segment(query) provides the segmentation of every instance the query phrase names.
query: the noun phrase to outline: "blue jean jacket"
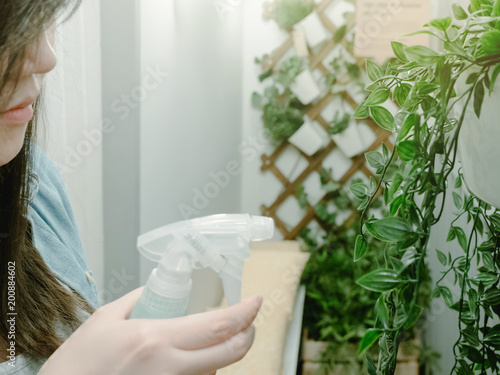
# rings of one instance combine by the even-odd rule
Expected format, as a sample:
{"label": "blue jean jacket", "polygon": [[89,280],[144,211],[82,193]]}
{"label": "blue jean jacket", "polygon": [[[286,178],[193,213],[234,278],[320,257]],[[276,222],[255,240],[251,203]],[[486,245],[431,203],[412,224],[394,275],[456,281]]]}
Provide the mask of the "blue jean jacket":
{"label": "blue jean jacket", "polygon": [[96,309],[100,306],[97,288],[91,270],[88,265],[78,228],[62,177],[57,169],[50,159],[38,145],[33,144],[33,150],[34,174],[30,179],[31,192],[28,217],[32,227],[34,244],[40,253],[44,261],[62,283],[73,288]]}
{"label": "blue jean jacket", "polygon": [[[80,294],[95,310],[100,306],[99,298],[92,271],[88,266],[79,232],[62,177],[56,167],[40,147],[33,143],[33,154],[34,170],[28,181],[30,188],[28,219],[31,225],[33,242],[45,262],[63,286],[72,288]],[[36,375],[46,360],[33,360],[23,354],[16,356],[15,361],[8,361],[0,363],[0,375]],[[59,327],[57,332],[63,337],[67,337],[72,333]],[[81,317],[86,320],[90,315],[82,310]]]}

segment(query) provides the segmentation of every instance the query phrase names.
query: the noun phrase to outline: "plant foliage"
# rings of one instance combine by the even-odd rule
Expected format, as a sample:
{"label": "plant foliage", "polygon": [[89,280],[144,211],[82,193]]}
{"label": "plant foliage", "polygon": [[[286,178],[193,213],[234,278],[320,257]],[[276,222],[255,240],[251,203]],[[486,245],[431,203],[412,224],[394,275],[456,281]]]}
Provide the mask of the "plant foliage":
{"label": "plant foliage", "polygon": [[[372,93],[354,114],[359,118],[372,116],[379,126],[394,133],[396,142],[393,152],[374,152],[366,155],[368,163],[378,171],[377,189],[367,194],[362,205],[362,223],[360,227],[360,255],[368,256],[371,252],[370,246],[365,247],[372,237],[387,243],[394,255],[393,259],[359,278],[357,284],[381,294],[376,306],[376,324],[366,334],[360,346],[362,352],[378,341],[380,350],[377,367],[371,366],[370,374],[394,374],[398,349],[402,336],[413,327],[424,309],[420,292],[429,281],[425,266],[431,229],[441,219],[446,202],[450,174],[455,170],[458,137],[467,112],[471,106],[478,118],[481,114],[484,97],[493,91],[500,71],[500,0],[472,0],[467,10],[458,5],[453,6],[454,17],[461,22],[457,24],[450,18],[432,20],[427,29],[414,34],[427,33],[441,40],[444,47],[444,51],[435,51],[423,46],[409,46],[396,42],[391,43],[396,58],[383,67],[371,61],[367,61],[367,71],[372,83],[367,87]],[[434,297],[441,297],[450,308],[458,311],[458,327],[460,335],[453,349],[456,358],[452,374],[483,374],[500,372],[500,326],[493,321],[499,317],[500,292],[498,287],[500,270],[500,214],[474,196],[448,192],[460,213],[458,217],[466,215],[472,229],[464,229],[454,220],[447,239],[455,242],[462,251],[459,257],[437,251],[437,257],[445,269],[443,276],[453,275],[460,292],[457,297],[439,280],[434,289]],[[382,218],[368,217],[367,212],[379,188],[384,188],[384,202],[390,215]],[[394,116],[380,105],[389,98],[399,104],[399,111]],[[465,81],[463,90],[457,83],[461,80]],[[456,183],[457,188],[462,186],[461,176]],[[358,188],[370,191],[367,185]]]}

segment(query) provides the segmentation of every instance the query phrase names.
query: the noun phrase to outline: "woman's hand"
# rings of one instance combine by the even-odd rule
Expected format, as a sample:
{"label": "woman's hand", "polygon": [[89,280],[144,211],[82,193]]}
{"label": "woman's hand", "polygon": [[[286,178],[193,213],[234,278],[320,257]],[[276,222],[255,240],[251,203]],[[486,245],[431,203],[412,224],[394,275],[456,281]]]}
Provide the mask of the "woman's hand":
{"label": "woman's hand", "polygon": [[262,297],[256,297],[244,301],[237,305],[221,310],[171,319],[127,319],[144,288],[140,287],[117,300],[100,308],[72,334],[48,360],[40,370],[39,375],[79,374],[92,375],[137,375],[141,374],[156,375],[197,375],[214,374],[216,370],[238,361],[243,358],[252,345],[254,337],[254,328],[251,324],[255,318],[262,303]]}

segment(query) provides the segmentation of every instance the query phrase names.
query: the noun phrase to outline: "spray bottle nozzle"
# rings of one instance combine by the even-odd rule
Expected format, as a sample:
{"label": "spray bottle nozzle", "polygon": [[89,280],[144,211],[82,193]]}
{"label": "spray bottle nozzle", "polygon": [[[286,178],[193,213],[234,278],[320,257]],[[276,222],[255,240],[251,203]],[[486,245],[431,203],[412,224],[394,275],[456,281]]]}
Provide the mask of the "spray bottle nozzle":
{"label": "spray bottle nozzle", "polygon": [[191,268],[203,267],[209,267],[218,272],[222,280],[227,300],[231,304],[239,303],[241,292],[241,279],[244,262],[250,255],[249,242],[253,240],[265,240],[272,237],[274,229],[274,223],[271,218],[246,215],[215,215],[207,217],[184,221],[165,226],[140,236],[138,240],[138,250],[147,258],[161,263],[156,272],[169,272],[169,263],[175,263],[175,258],[180,256],[187,257],[191,260]]}

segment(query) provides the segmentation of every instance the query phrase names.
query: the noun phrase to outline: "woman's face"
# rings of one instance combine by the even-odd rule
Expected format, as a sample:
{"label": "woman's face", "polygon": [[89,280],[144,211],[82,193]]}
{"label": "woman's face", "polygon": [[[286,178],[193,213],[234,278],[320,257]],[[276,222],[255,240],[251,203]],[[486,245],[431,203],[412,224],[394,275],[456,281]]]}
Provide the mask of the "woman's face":
{"label": "woman's face", "polygon": [[[33,114],[33,110],[32,105],[39,95],[42,82],[46,73],[50,72],[56,65],[57,60],[53,49],[55,32],[55,23],[45,31],[41,33],[37,39],[28,47],[26,56],[16,89],[12,93],[9,98],[2,98],[2,102],[8,103],[2,108],[0,108],[0,166],[7,164],[19,153],[23,145],[27,125]],[[5,92],[11,92],[8,86],[13,87],[13,83],[8,83]]]}

